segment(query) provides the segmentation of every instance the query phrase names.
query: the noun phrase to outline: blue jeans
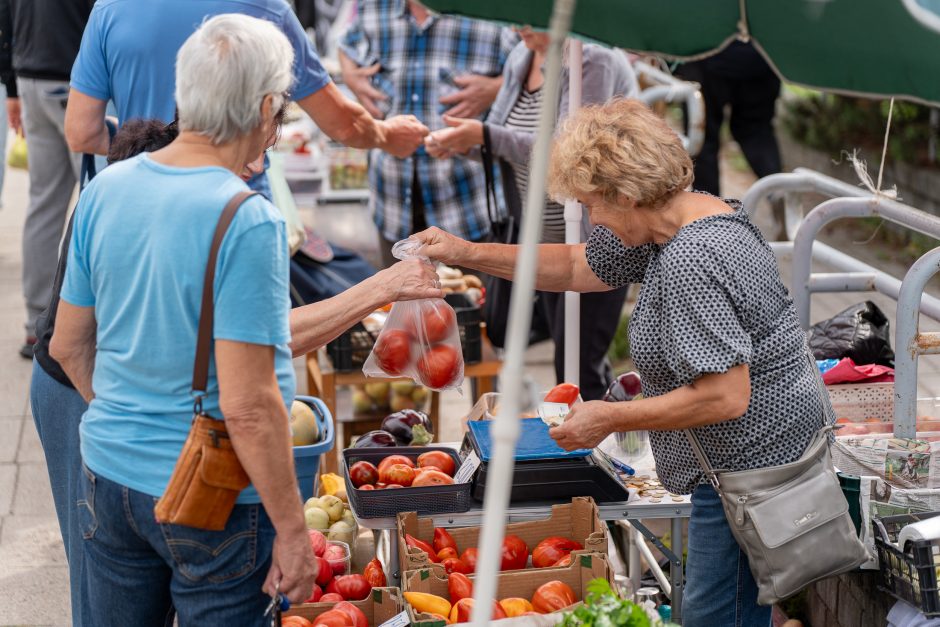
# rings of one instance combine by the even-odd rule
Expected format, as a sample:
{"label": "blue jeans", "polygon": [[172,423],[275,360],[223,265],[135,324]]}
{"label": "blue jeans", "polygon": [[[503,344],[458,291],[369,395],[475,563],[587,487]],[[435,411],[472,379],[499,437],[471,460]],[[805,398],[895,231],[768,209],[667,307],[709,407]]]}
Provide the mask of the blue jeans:
{"label": "blue jeans", "polygon": [[748,561],[731,533],[718,495],[711,486],[699,485],[691,495],[693,508],[689,525],[688,553],[686,567],[686,587],[682,610],[684,627],[768,627],[771,623],[771,607],[757,605],[757,586],[749,569]]}
{"label": "blue jeans", "polygon": [[77,391],[61,384],[53,378],[34,360],[30,392],[30,401],[35,424],[45,455],[54,503],[69,567],[72,614],[73,625],[77,627],[93,624],[88,620],[86,604],[82,602],[81,585],[83,578],[83,560],[82,541],[75,512],[76,491],[82,466],[79,443],[79,426],[87,405]]}
{"label": "blue jeans", "polygon": [[212,625],[265,625],[263,614],[271,599],[261,591],[270,566],[275,531],[262,505],[236,505],[223,531],[206,531],[177,525],[156,523],[154,516],[156,498],[130,489],[100,476],[83,466],[77,508],[84,541],[86,587],[91,624],[103,627],[145,626],[170,627],[176,612],[180,627]]}

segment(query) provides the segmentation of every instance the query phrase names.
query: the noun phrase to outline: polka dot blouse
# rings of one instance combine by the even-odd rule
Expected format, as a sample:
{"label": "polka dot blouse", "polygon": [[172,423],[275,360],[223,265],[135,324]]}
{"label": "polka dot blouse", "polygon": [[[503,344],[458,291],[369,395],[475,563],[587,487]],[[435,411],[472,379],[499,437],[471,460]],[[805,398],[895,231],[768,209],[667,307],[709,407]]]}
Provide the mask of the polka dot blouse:
{"label": "polka dot blouse", "polygon": [[[817,376],[807,356],[806,341],[791,298],[781,281],[773,252],[737,202],[729,202],[735,212],[704,217],[683,227],[665,244],[627,248],[615,234],[601,225],[595,228],[586,246],[587,262],[600,280],[614,288],[630,283],[643,283],[629,329],[631,351],[647,398],[661,395],[688,384],[704,374],[725,372],[737,365],[748,364],[750,371],[751,395],[748,409],[742,417],[694,429],[713,467],[726,470],[752,469],[792,462],[800,457],[817,429],[834,419],[829,403],[822,404],[817,389]],[[651,431],[651,443],[660,479],[671,492],[689,493],[705,479],[683,431]]]}

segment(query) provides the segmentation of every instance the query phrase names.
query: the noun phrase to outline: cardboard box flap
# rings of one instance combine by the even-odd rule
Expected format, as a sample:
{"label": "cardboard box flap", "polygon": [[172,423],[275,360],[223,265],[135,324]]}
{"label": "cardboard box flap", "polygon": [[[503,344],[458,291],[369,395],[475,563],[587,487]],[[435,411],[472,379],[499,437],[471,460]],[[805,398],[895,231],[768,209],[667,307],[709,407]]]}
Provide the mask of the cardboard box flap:
{"label": "cardboard box flap", "polygon": [[[574,557],[570,566],[566,568],[555,568],[520,570],[501,573],[498,578],[497,587],[497,600],[512,597],[531,599],[537,589],[547,582],[557,580],[569,585],[576,594],[578,603],[586,596],[588,582],[598,578],[608,580],[614,588],[613,572],[606,555],[584,551],[573,553]],[[436,595],[448,599],[447,576],[443,568],[435,563],[426,567],[404,573],[402,580],[404,591],[422,592]],[[412,624],[421,627],[434,627],[441,622],[427,614],[416,612],[406,601],[406,608],[412,620]]]}
{"label": "cardboard box flap", "polygon": [[[404,610],[404,604],[400,588],[373,588],[371,593],[365,600],[350,602],[361,610],[362,610],[369,622],[369,627],[376,627],[393,618]],[[334,607],[335,603],[311,603],[292,606],[283,616],[297,615],[315,622],[315,618]]]}
{"label": "cardboard box flap", "polygon": [[[559,536],[575,540],[581,543],[584,549],[606,554],[608,549],[607,526],[599,517],[599,510],[591,497],[573,497],[570,503],[553,505],[549,518],[509,523],[505,534],[519,536],[527,545],[530,552],[545,538]],[[430,563],[430,559],[424,551],[405,545],[405,534],[410,535],[429,544],[433,543],[434,526],[432,518],[420,518],[414,512],[400,513],[397,518],[400,563],[403,570],[418,569]],[[479,527],[447,528],[447,530],[456,541],[459,553],[469,547],[478,547]]]}

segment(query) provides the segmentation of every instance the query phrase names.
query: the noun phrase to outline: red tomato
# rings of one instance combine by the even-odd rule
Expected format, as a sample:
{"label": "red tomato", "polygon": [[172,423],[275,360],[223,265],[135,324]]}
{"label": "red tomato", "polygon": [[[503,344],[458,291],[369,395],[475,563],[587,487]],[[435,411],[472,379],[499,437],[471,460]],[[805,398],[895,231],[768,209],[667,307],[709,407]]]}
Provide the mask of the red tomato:
{"label": "red tomato", "polygon": [[425,468],[430,467],[435,468],[452,477],[456,470],[456,464],[454,460],[450,455],[443,451],[430,451],[420,455],[417,459],[417,463],[418,467]]}
{"label": "red tomato", "polygon": [[377,486],[369,484],[366,484],[356,489],[363,490],[375,490]]}
{"label": "red tomato", "polygon": [[417,367],[420,381],[425,385],[433,389],[441,389],[454,382],[458,375],[461,363],[461,355],[451,346],[444,344],[435,345],[425,353],[418,362]]}
{"label": "red tomato", "polygon": [[[453,623],[464,623],[470,621],[473,609],[474,599],[470,598],[463,598],[453,605],[449,619]],[[498,603],[494,601],[494,608],[491,620],[499,620],[507,617],[506,613]]]}
{"label": "red tomato", "polygon": [[283,617],[281,623],[282,627],[315,627],[312,622],[302,617],[298,616],[290,616],[286,617]]}
{"label": "red tomato", "polygon": [[411,486],[415,479],[415,473],[414,469],[404,464],[393,464],[380,471],[379,477],[381,481],[389,485],[394,484],[401,486]]}
{"label": "red tomato", "polygon": [[315,627],[320,627],[321,625],[325,627],[354,627],[352,620],[347,614],[335,609],[332,609],[316,617]]}
{"label": "red tomato", "polygon": [[572,559],[571,554],[569,553],[552,565],[554,567],[567,567],[571,565]]}
{"label": "red tomato", "polygon": [[333,573],[332,566],[328,560],[323,557],[316,557],[318,568],[316,580],[316,584],[322,587],[327,585],[333,577]]}
{"label": "red tomato", "polygon": [[454,479],[450,476],[436,469],[426,469],[418,474],[411,485],[414,487],[421,487],[439,485],[454,485]]}
{"label": "red tomato", "polygon": [[378,367],[387,374],[395,376],[400,375],[409,365],[411,361],[411,335],[405,331],[398,329],[383,330],[376,342],[373,351]]}
{"label": "red tomato", "polygon": [[553,566],[561,559],[575,550],[580,550],[584,547],[579,543],[564,537],[555,536],[546,538],[539,543],[532,552],[532,558],[533,566],[537,568],[541,568]]}
{"label": "red tomato", "polygon": [[517,536],[513,535],[507,535],[504,539],[502,549],[502,553],[501,570],[511,570],[524,569],[527,564],[529,552],[527,546],[523,540]]}
{"label": "red tomato", "polygon": [[374,484],[377,482],[379,477],[378,470],[374,465],[366,461],[358,461],[351,466],[348,472],[350,480],[356,488],[362,487],[363,485]]}
{"label": "red tomato", "polygon": [[468,548],[463,551],[460,557],[461,561],[463,561],[470,570],[470,572],[474,572],[475,570],[478,554],[478,548]]}
{"label": "red tomato", "polygon": [[344,600],[363,600],[367,598],[371,591],[372,587],[363,575],[354,574],[335,577],[328,585],[326,591],[340,594]]}
{"label": "red tomato", "polygon": [[403,464],[415,469],[415,462],[406,456],[400,455],[389,455],[381,460],[378,465],[379,474],[385,468],[394,464]]}
{"label": "red tomato", "polygon": [[363,575],[372,587],[385,587],[387,584],[387,580],[381,563],[377,558],[373,558],[366,566],[363,571]]}
{"label": "red tomato", "polygon": [[460,599],[472,597],[473,593],[473,583],[465,574],[457,572],[449,574],[448,581],[448,591],[450,602],[455,605]]}
{"label": "red tomato", "polygon": [[540,613],[548,613],[562,609],[574,604],[577,600],[573,590],[566,584],[558,580],[554,580],[546,583],[539,587],[534,594],[531,601],[535,610]]}
{"label": "red tomato", "polygon": [[381,489],[399,489],[403,487],[404,486],[397,484],[393,483],[391,484],[386,485]]}
{"label": "red tomato", "polygon": [[431,545],[409,534],[405,534],[406,546],[416,548],[427,553],[430,560],[436,563],[439,561],[436,553]]}
{"label": "red tomato", "polygon": [[456,327],[456,316],[453,308],[441,299],[420,301],[421,315],[417,322],[424,329],[414,329],[414,335],[419,338],[426,338],[428,344],[433,344],[445,340]]}
{"label": "red tomato", "polygon": [[566,403],[570,408],[577,399],[580,392],[578,386],[568,383],[562,383],[557,385],[548,392],[544,398],[544,402]]}
{"label": "red tomato", "polygon": [[339,593],[335,592],[325,592],[321,597],[319,603],[336,603],[341,602],[345,599]]}
{"label": "red tomato", "polygon": [[[458,558],[454,557],[450,557],[448,558],[442,558],[441,563],[445,570],[449,574],[456,573],[469,574],[473,572],[472,570],[468,568],[466,564]],[[453,549],[444,549],[448,551]]]}
{"label": "red tomato", "polygon": [[353,627],[369,627],[369,622],[365,614],[357,607],[346,600],[335,605],[333,609],[344,613],[351,619]]}
{"label": "red tomato", "polygon": [[459,559],[459,555],[456,549],[452,547],[446,547],[438,551],[437,555],[438,559],[442,562],[447,559]]}
{"label": "red tomato", "polygon": [[311,594],[308,598],[304,603],[315,603],[319,601],[322,596],[322,589],[318,585],[314,584]]}
{"label": "red tomato", "polygon": [[[443,548],[453,548],[456,553],[457,548],[457,544],[455,540],[447,530],[443,528],[434,528],[434,534],[432,544],[436,552],[440,552]],[[458,555],[454,555],[455,558]]]}

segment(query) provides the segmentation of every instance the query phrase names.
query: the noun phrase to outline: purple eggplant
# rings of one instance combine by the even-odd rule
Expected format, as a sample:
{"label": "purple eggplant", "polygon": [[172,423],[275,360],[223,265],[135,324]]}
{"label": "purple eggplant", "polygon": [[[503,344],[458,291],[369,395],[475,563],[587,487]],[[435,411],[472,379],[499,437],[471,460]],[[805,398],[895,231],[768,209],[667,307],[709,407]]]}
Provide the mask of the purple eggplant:
{"label": "purple eggplant", "polygon": [[643,397],[640,376],[635,372],[631,371],[623,374],[616,378],[611,384],[602,399],[607,402],[628,401]]}
{"label": "purple eggplant", "polygon": [[399,446],[399,444],[391,434],[385,431],[379,430],[373,430],[357,438],[352,448],[369,448],[392,447]]}
{"label": "purple eggplant", "polygon": [[381,429],[394,437],[400,446],[424,446],[433,440],[433,428],[429,417],[421,411],[406,409],[389,415],[382,421]]}

